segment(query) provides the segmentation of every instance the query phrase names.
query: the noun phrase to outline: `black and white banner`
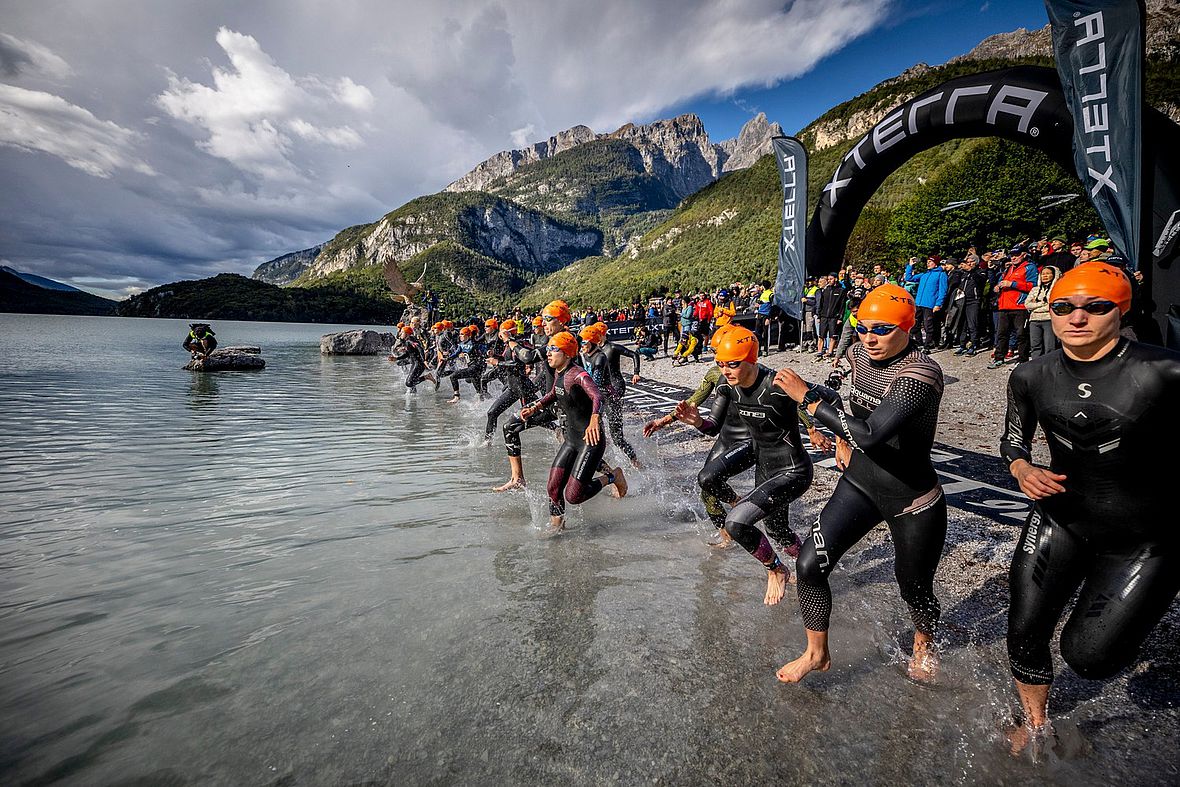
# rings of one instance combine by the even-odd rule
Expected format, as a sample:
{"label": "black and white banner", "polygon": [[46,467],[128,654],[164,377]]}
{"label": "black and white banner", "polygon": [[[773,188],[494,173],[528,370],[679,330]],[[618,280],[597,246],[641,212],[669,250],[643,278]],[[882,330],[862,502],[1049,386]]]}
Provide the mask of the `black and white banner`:
{"label": "black and white banner", "polygon": [[1142,248],[1140,243],[1143,209],[1143,108],[1144,10],[1141,0],[1044,0],[1051,24],[1057,68],[1073,123],[1073,148],[1075,168],[1116,249],[1125,255],[1134,267],[1139,267]]}
{"label": "black and white banner", "polygon": [[803,286],[804,282],[807,209],[807,155],[800,142],[792,137],[773,137],[772,144],[782,183],[782,222],[778,253],[778,268],[774,290],[774,297],[777,304],[784,313],[795,320],[801,319]]}

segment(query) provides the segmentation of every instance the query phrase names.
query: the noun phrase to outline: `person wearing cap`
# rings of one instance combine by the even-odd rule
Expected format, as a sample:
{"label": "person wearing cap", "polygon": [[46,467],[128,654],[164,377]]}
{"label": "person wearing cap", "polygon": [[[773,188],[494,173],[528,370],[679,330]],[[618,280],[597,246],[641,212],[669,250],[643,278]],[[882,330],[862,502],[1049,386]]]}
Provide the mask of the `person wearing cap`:
{"label": "person wearing cap", "polygon": [[665,296],[661,309],[663,332],[663,352],[667,357],[670,340],[673,347],[680,342],[680,311],[684,305],[680,290],[676,290],[671,296]]}
{"label": "person wearing cap", "polygon": [[601,322],[582,328],[579,335],[582,340],[581,361],[603,396],[602,411],[605,418],[612,442],[620,449],[633,465],[639,466],[638,457],[632,445],[627,441],[623,431],[623,396],[626,388],[619,388],[620,384],[625,384],[612,368],[609,352],[607,350],[607,325]]}
{"label": "person wearing cap", "polygon": [[918,284],[914,298],[917,310],[915,337],[918,344],[933,352],[938,349],[943,306],[948,292],[948,275],[941,266],[942,258],[936,254],[927,258],[925,272],[915,272],[912,266],[907,266],[904,275],[905,281]]}
{"label": "person wearing cap", "polygon": [[[1009,575],[1010,600],[1007,641],[1010,665],[1024,713],[1022,725],[1009,734],[1014,751],[1047,743],[1052,733],[1047,704],[1054,675],[1050,646],[1059,622],[1076,592],[1077,598],[1060,633],[1060,652],[1066,664],[1086,680],[1107,680],[1134,663],[1142,644],[1180,592],[1180,538],[1172,490],[1176,484],[1175,463],[1170,455],[1180,440],[1180,353],[1120,337],[1120,323],[1131,307],[1131,285],[1121,269],[1096,261],[1076,266],[1058,279],[1049,295],[1050,321],[1063,351],[1042,356],[1014,370],[1008,381],[1008,407],[999,449],[1019,487],[1034,503],[1016,547]],[[1045,434],[1050,457],[1048,468],[1033,463],[1032,444],[1038,425]]]}
{"label": "person wearing cap", "polygon": [[1112,254],[1109,240],[1099,237],[1094,237],[1087,242],[1084,248],[1084,252],[1082,257],[1078,259],[1078,264],[1093,262],[1105,262],[1109,260]]}
{"label": "person wearing cap", "polygon": [[1067,242],[1065,236],[1059,235],[1052,238],[1049,243],[1050,249],[1049,253],[1043,255],[1038,262],[1040,266],[1051,265],[1063,273],[1071,269],[1076,262],[1076,258],[1067,249]]}
{"label": "person wearing cap", "polygon": [[998,293],[995,344],[993,359],[987,368],[994,369],[1001,367],[1005,362],[1009,347],[1009,340],[1012,335],[1017,336],[1017,364],[1029,360],[1029,342],[1026,328],[1028,312],[1024,305],[1028,292],[1036,286],[1038,275],[1036,266],[1029,260],[1023,247],[1017,246],[1010,251],[1010,258],[1001,273],[995,289]]}
{"label": "person wearing cap", "polygon": [[[756,485],[753,491],[736,501],[725,517],[724,530],[763,565],[768,574],[764,603],[771,606],[782,601],[790,575],[767,535],[779,542],[790,557],[798,554],[799,538],[789,526],[789,503],[803,494],[811,483],[813,472],[811,460],[803,445],[799,429],[800,417],[797,404],[773,386],[774,371],[759,364],[757,336],[747,329],[736,325],[718,339],[714,359],[724,378],[716,386],[714,402],[707,417],[702,417],[697,407],[683,401],[676,406],[675,418],[714,438],[723,431],[731,408],[736,409],[750,435],[752,450],[735,455],[728,453],[719,460],[724,466],[714,475],[702,471],[702,490],[723,501],[734,496],[726,481],[744,470],[756,468]],[[765,522],[765,535],[756,525]]]}
{"label": "person wearing cap", "polygon": [[[947,528],[947,506],[931,457],[943,387],[942,369],[909,338],[917,313],[912,297],[898,285],[885,284],[869,292],[857,311],[859,342],[848,351],[851,384],[847,393],[852,412],[846,412],[835,389],[808,383],[790,369],[779,370],[774,383],[837,436],[836,465],[844,471],[801,549],[797,562],[798,592],[808,645],[803,655],[778,670],[779,681],[796,683],[813,671],[827,671],[832,663],[827,642],[832,600],[828,577],[843,555],[881,521],[887,522],[895,549],[895,572],[902,598],[908,606],[914,626],[913,651],[907,671],[911,679],[927,683],[936,679],[938,663],[934,637],[941,610],[932,582],[942,554]],[[840,386],[840,377],[833,374],[828,383]]]}
{"label": "person wearing cap", "polygon": [[[530,410],[531,416],[516,415],[511,418],[503,430],[510,468],[510,479],[502,485],[495,487],[493,491],[501,492],[524,488],[525,484],[520,436],[523,431],[539,426],[553,431],[559,428],[556,410],[551,406]],[[573,316],[568,305],[564,300],[555,300],[546,305],[534,323],[539,319],[541,327],[536,342],[544,341],[559,333],[566,332]],[[553,365],[545,363],[538,345],[539,360],[534,365],[535,385],[542,395],[552,390],[556,379]],[[571,357],[575,362],[579,354],[575,352]],[[570,338],[577,344],[571,333]]]}
{"label": "person wearing cap", "polygon": [[517,320],[509,319],[499,325],[500,352],[495,356],[488,356],[489,373],[499,379],[504,389],[488,408],[484,444],[490,444],[500,416],[516,403],[524,406],[539,398],[537,387],[531,376],[531,367],[544,362],[533,346],[517,333]]}
{"label": "person wearing cap", "polygon": [[547,488],[550,500],[550,525],[546,535],[556,535],[564,530],[566,504],[581,504],[592,498],[607,485],[614,485],[617,497],[625,497],[628,486],[621,468],[614,468],[598,478],[594,477],[602,462],[605,446],[600,427],[602,395],[586,370],[574,363],[579,353],[578,342],[567,330],[550,335],[545,349],[547,364],[553,371],[555,384],[541,399],[521,409],[521,417],[526,420],[553,407],[560,409],[564,417],[563,439],[551,466]]}
{"label": "person wearing cap", "polygon": [[405,380],[405,387],[415,394],[417,384],[423,380],[428,380],[438,386],[438,379],[431,373],[426,371],[427,365],[426,361],[427,353],[421,341],[410,324],[401,328],[398,344],[395,348],[395,355],[390,358],[400,361],[405,361],[409,367]]}
{"label": "person wearing cap", "polygon": [[485,367],[485,347],[478,339],[478,328],[467,324],[459,332],[459,341],[447,359],[451,362],[460,361],[464,363],[463,368],[454,369],[449,375],[453,393],[449,403],[454,404],[461,401],[459,381],[466,379],[474,387],[479,398],[486,398],[486,392],[483,385],[483,379]]}

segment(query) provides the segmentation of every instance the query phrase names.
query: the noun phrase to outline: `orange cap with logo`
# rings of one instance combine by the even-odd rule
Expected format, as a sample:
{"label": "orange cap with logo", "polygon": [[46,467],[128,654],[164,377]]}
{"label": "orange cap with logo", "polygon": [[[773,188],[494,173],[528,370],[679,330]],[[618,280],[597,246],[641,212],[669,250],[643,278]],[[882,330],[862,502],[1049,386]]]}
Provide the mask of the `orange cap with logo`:
{"label": "orange cap with logo", "polygon": [[561,300],[555,300],[548,304],[543,311],[541,315],[555,319],[563,325],[567,325],[571,320],[571,313],[568,304]]}
{"label": "orange cap with logo", "polygon": [[856,313],[857,321],[872,320],[895,325],[908,332],[914,326],[916,311],[913,296],[900,286],[892,283],[886,283],[874,288],[864,297]]}
{"label": "orange cap with logo", "polygon": [[727,323],[716,329],[713,333],[709,341],[710,348],[716,350],[719,342],[729,331],[736,327],[741,327],[731,323]]}
{"label": "orange cap with logo", "polygon": [[494,318],[490,318],[484,322],[485,328],[489,328],[495,330],[499,329],[499,321]]}
{"label": "orange cap with logo", "polygon": [[1109,300],[1118,306],[1120,313],[1124,314],[1129,310],[1131,303],[1131,286],[1128,277],[1117,267],[1101,262],[1088,262],[1080,264],[1063,274],[1055,283],[1050,293],[1050,301],[1073,296],[1089,296]]}
{"label": "orange cap with logo", "polygon": [[542,326],[543,322],[543,318],[540,316],[536,316],[532,318],[532,322],[533,326],[538,328]]}
{"label": "orange cap with logo", "polygon": [[572,334],[567,331],[562,331],[549,338],[547,346],[555,346],[564,354],[570,358],[575,358],[578,354],[578,345],[576,340]]}
{"label": "orange cap with logo", "polygon": [[502,332],[515,333],[518,327],[517,321],[509,319],[500,324],[499,329]]}
{"label": "orange cap with logo", "polygon": [[755,334],[748,329],[738,326],[734,326],[718,339],[715,349],[715,360],[723,362],[734,361],[743,361],[756,364],[758,356],[758,343]]}
{"label": "orange cap with logo", "polygon": [[597,323],[583,327],[580,331],[579,336],[585,341],[593,342],[597,344],[602,342],[606,335],[607,330],[605,323]]}

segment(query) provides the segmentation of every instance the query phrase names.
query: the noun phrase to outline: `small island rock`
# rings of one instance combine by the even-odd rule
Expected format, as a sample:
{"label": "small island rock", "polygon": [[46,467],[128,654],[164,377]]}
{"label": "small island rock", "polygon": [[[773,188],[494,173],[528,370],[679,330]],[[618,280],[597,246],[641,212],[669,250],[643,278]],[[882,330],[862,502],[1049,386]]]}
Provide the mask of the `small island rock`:
{"label": "small island rock", "polygon": [[260,369],[265,367],[265,361],[260,355],[260,348],[252,347],[229,347],[216,349],[206,357],[194,359],[184,366],[184,370],[205,372]]}
{"label": "small island rock", "polygon": [[372,330],[357,330],[325,335],[321,339],[321,354],[330,355],[383,355],[388,353],[392,348],[395,338],[394,333],[382,333]]}

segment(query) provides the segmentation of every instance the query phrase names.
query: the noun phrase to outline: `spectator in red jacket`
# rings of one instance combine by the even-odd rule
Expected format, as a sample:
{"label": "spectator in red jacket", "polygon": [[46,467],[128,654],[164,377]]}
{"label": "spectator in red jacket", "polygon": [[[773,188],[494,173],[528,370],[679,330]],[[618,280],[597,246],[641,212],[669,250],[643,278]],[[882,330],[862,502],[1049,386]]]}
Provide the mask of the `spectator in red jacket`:
{"label": "spectator in red jacket", "polygon": [[1029,260],[1026,251],[1021,247],[1016,247],[1011,250],[1009,259],[996,286],[998,292],[996,333],[993,359],[987,368],[994,369],[1003,365],[1008,349],[1010,336],[1014,330],[1018,338],[1017,351],[1017,364],[1029,361],[1029,340],[1026,328],[1028,312],[1024,305],[1027,295],[1037,284],[1038,274],[1036,266]]}

